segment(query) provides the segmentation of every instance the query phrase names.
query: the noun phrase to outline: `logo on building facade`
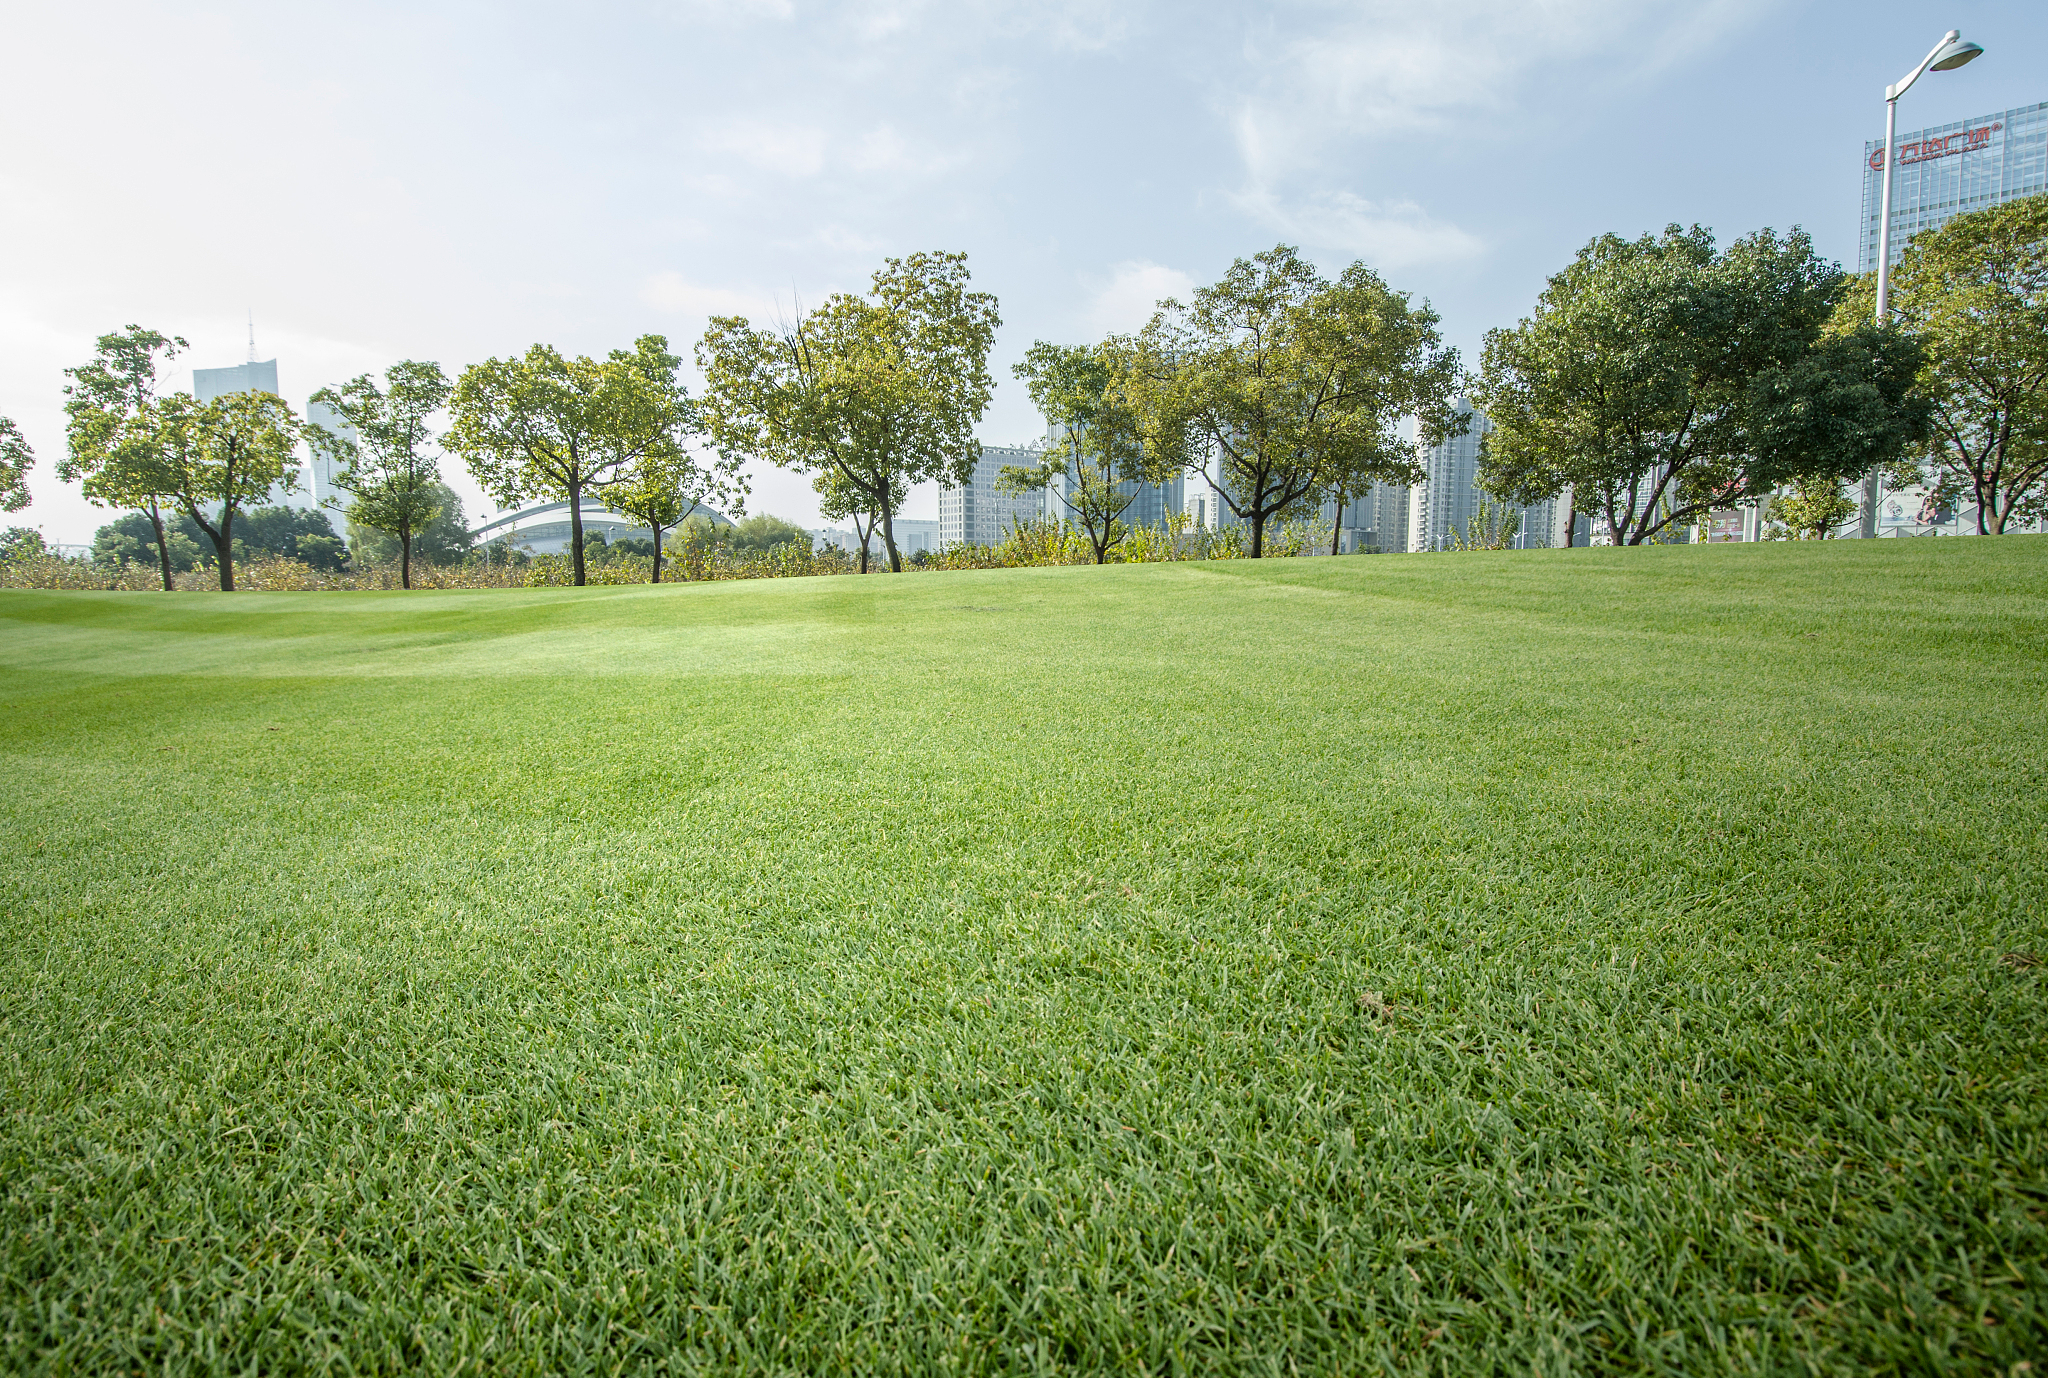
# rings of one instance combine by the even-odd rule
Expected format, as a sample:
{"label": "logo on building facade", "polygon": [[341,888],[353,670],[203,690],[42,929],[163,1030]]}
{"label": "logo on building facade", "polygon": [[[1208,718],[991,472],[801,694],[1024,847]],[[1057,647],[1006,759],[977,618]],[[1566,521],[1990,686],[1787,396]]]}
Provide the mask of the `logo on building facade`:
{"label": "logo on building facade", "polygon": [[[1983,149],[1988,146],[1991,134],[2002,129],[2002,122],[1995,122],[1988,125],[1956,132],[1951,134],[1904,143],[1899,146],[1899,166],[1906,166]],[[1868,165],[1873,170],[1882,170],[1886,151],[1878,148],[1869,155]]]}

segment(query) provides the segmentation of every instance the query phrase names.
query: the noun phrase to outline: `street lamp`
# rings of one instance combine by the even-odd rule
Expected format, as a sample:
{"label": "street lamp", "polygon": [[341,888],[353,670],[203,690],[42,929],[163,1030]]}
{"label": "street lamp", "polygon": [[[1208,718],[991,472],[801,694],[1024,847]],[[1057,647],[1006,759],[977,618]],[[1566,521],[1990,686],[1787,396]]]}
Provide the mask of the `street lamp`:
{"label": "street lamp", "polygon": [[1892,190],[1896,149],[1896,102],[1926,70],[1949,71],[1965,65],[1983,52],[1978,44],[1962,41],[1958,30],[1950,30],[1913,72],[1898,83],[1886,88],[1886,132],[1877,269],[1876,322],[1882,326],[1888,319]]}
{"label": "street lamp", "polygon": [[[1969,63],[1983,51],[1978,44],[1963,41],[1958,30],[1950,30],[1920,64],[1902,81],[1886,88],[1886,133],[1883,154],[1883,175],[1877,256],[1876,323],[1881,326],[1888,322],[1892,193],[1896,158],[1896,121],[1897,101],[1926,70],[1950,71]],[[1864,499],[1860,533],[1865,539],[1877,536],[1877,507],[1879,499],[1879,475],[1875,469],[1864,479]]]}

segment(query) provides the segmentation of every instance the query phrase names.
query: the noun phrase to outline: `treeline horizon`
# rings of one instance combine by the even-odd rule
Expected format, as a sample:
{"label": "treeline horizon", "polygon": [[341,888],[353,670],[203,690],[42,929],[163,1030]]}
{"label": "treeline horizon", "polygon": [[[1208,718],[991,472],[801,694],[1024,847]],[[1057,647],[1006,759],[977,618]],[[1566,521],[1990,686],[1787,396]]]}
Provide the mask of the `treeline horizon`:
{"label": "treeline horizon", "polygon": [[[1049,494],[1045,509],[1083,533],[1098,564],[1123,537],[1139,486],[1192,477],[1248,532],[1247,556],[1264,556],[1268,526],[1387,485],[1421,483],[1418,452],[1465,432],[1462,395],[1493,425],[1480,442],[1479,488],[1505,504],[1565,500],[1567,533],[1585,510],[1621,545],[1667,540],[1723,509],[1764,502],[1788,531],[1823,536],[1858,509],[1843,485],[1876,473],[1937,503],[1975,502],[1979,532],[1996,534],[2048,514],[2048,194],[1969,212],[1913,238],[1893,275],[1889,317],[1875,319],[1873,283],[1817,256],[1805,232],[1757,231],[1723,247],[1700,225],[1635,238],[1599,235],[1548,281],[1529,317],[1487,333],[1476,369],[1442,341],[1439,316],[1358,261],[1329,279],[1285,243],[1234,263],[1218,282],[1161,303],[1143,329],[1076,346],[1038,340],[1013,368],[1051,428],[1041,462],[1004,468],[999,488]],[[342,425],[309,423],[273,393],[239,392],[208,400],[158,389],[159,371],[188,344],[138,325],[99,337],[94,359],[66,371],[67,451],[55,468],[94,502],[144,519],[165,589],[173,585],[173,537],[212,549],[222,591],[233,591],[237,520],[296,483],[300,442],[329,465],[352,527],[389,535],[407,588],[416,542],[458,504],[438,467],[451,454],[502,509],[541,499],[568,502],[574,583],[586,583],[582,501],[593,496],[651,532],[652,580],[660,582],[667,534],[709,507],[744,516],[747,464],[768,463],[810,478],[825,521],[851,523],[863,574],[876,535],[894,573],[905,568],[893,522],[915,483],[967,484],[980,453],[973,432],[994,394],[987,361],[1001,318],[993,295],[972,290],[965,253],[936,251],[886,259],[865,294],[839,293],[773,330],[715,315],[693,348],[703,395],[691,397],[667,337],[650,333],[598,360],[540,344],[445,375],[438,363],[409,359],[312,394]],[[0,416],[0,509],[26,507],[32,451],[14,423]],[[330,532],[305,532],[311,563],[337,559]]]}

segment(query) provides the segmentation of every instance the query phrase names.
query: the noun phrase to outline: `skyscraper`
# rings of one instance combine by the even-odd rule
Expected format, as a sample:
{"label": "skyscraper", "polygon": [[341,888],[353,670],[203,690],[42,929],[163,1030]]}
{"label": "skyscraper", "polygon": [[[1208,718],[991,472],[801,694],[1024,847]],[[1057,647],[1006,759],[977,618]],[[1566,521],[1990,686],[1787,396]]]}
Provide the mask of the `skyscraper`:
{"label": "skyscraper", "polygon": [[[1164,525],[1167,514],[1180,509],[1185,487],[1182,476],[1176,475],[1162,484],[1132,483],[1121,485],[1132,497],[1131,503],[1117,519],[1125,526],[1159,527]],[[1079,486],[1070,468],[1070,473],[1055,476],[1043,494],[1043,515],[1051,520],[1074,519],[1075,513],[1067,499],[1078,492]],[[1050,426],[1040,444],[1046,452],[1062,441],[1062,427]],[[1033,462],[1043,459],[1042,453]]]}
{"label": "skyscraper", "polygon": [[[279,396],[277,360],[258,361],[254,359],[231,367],[193,370],[193,397],[202,402],[239,392],[261,392]],[[344,497],[334,483],[335,463],[308,445],[308,457],[294,489],[286,491],[281,481],[269,494],[268,503],[306,508],[336,508]],[[308,403],[305,420],[334,431],[353,441],[357,434],[324,404]]]}
{"label": "skyscraper", "polygon": [[262,392],[279,396],[277,362],[275,358],[267,361],[253,361],[225,368],[193,370],[193,394],[196,400],[203,402],[238,392]]}
{"label": "skyscraper", "polygon": [[[338,509],[346,499],[334,481],[338,468],[334,460],[319,448],[311,445],[309,437],[307,470],[301,477],[302,491],[291,495],[291,500],[300,505]],[[359,438],[357,433],[326,404],[309,401],[305,418],[310,426],[317,425],[354,444]]]}
{"label": "skyscraper", "polygon": [[[1895,265],[1912,235],[1939,225],[1959,214],[2048,190],[2048,102],[1900,135],[1895,155],[1890,253]],[[1882,139],[1866,142],[1858,271],[1867,273],[1876,267],[1886,150]]]}
{"label": "skyscraper", "polygon": [[1021,447],[983,446],[968,485],[958,488],[941,486],[938,497],[938,541],[941,546],[959,543],[998,545],[1013,522],[1035,520],[1043,513],[1046,497],[1038,491],[1013,495],[997,491],[996,484],[1003,467],[1032,468],[1044,460],[1044,451]]}
{"label": "skyscraper", "polygon": [[[1471,540],[1482,501],[1488,505],[1488,527],[1496,530],[1504,503],[1478,490],[1476,478],[1482,438],[1495,429],[1490,420],[1463,397],[1454,402],[1455,409],[1471,417],[1466,433],[1420,453],[1426,480],[1410,492],[1407,513],[1407,541],[1382,547],[1415,551],[1440,551],[1454,548],[1457,540]],[[1562,528],[1566,504],[1558,499],[1549,499],[1524,507],[1507,509],[1518,517],[1518,532],[1508,544],[1515,549],[1540,548],[1564,544]]]}

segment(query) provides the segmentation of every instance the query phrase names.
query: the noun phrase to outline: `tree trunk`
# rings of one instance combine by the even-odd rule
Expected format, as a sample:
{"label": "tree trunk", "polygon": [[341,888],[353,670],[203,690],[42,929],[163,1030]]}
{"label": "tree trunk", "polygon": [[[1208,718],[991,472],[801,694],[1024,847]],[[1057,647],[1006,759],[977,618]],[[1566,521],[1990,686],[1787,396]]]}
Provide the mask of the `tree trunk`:
{"label": "tree trunk", "polygon": [[153,527],[159,552],[161,575],[165,592],[174,591],[173,577],[168,555],[167,536],[159,508],[155,501],[151,500],[148,505],[147,512]]}
{"label": "tree trunk", "polygon": [[224,592],[234,592],[231,532],[233,509],[231,504],[223,503],[221,526],[215,529],[200,513],[196,503],[187,498],[184,505],[194,522],[215,546],[219,569],[220,590]]}
{"label": "tree trunk", "polygon": [[1346,494],[1340,490],[1336,493],[1336,506],[1333,518],[1333,529],[1331,553],[1333,557],[1341,554],[1340,545],[1341,523],[1345,505]]}
{"label": "tree trunk", "polygon": [[1252,544],[1249,558],[1258,559],[1263,558],[1263,536],[1267,514],[1262,510],[1252,513]]}
{"label": "tree trunk", "polygon": [[580,512],[580,484],[573,481],[568,484],[569,502],[571,513],[571,533],[573,584],[577,587],[585,587],[586,575],[583,545],[583,531]]}
{"label": "tree trunk", "polygon": [[663,553],[662,536],[664,528],[650,522],[650,529],[653,536],[654,551],[651,583],[657,585],[661,582],[662,560]]}
{"label": "tree trunk", "polygon": [[234,577],[231,530],[233,511],[232,505],[224,504],[220,528],[214,535],[220,574],[220,589],[224,592],[234,592]]}
{"label": "tree trunk", "polygon": [[400,532],[401,546],[401,583],[403,589],[410,590],[410,548],[412,541],[411,524],[401,524]]}
{"label": "tree trunk", "polygon": [[902,570],[901,558],[893,536],[893,525],[891,508],[885,504],[880,510],[880,519],[886,549],[889,557],[891,572],[900,574]]}
{"label": "tree trunk", "polygon": [[1567,495],[1566,526],[1564,548],[1573,548],[1575,538],[1576,518],[1575,491],[1567,487]]}

